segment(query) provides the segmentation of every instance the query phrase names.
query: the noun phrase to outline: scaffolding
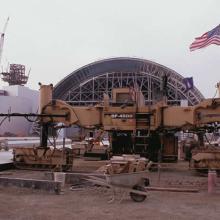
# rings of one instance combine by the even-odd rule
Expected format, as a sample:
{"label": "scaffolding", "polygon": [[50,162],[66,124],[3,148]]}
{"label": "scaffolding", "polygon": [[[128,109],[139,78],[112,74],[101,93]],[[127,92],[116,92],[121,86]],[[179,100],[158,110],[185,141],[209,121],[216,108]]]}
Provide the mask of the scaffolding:
{"label": "scaffolding", "polygon": [[3,72],[2,71],[1,76],[2,80],[8,83],[10,84],[8,85],[22,85],[22,86],[26,84],[28,80],[29,76],[25,75],[25,66],[20,64],[10,64],[9,71]]}

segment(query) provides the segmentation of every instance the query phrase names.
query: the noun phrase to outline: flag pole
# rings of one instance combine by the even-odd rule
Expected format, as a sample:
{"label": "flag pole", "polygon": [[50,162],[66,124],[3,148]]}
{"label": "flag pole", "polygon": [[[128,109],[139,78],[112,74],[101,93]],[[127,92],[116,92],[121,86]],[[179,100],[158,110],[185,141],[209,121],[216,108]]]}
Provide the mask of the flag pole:
{"label": "flag pole", "polygon": [[218,90],[219,96],[220,99],[220,82],[218,82],[216,86]]}

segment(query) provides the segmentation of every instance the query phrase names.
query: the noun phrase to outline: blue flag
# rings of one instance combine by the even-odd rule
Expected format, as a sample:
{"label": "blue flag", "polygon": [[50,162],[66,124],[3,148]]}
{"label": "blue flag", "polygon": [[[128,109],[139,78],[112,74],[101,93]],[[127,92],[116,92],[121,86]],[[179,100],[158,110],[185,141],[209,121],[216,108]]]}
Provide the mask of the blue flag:
{"label": "blue flag", "polygon": [[185,84],[186,90],[187,91],[188,91],[194,88],[193,77],[188,77],[183,79],[183,83]]}

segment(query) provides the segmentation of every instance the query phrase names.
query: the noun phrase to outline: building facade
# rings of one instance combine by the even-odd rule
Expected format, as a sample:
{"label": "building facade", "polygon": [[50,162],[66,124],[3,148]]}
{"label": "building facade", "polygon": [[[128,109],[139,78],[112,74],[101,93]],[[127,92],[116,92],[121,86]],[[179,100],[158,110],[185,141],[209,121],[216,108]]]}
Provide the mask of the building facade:
{"label": "building facade", "polygon": [[[30,89],[27,87],[18,85],[14,85],[12,86],[6,86],[1,90],[0,97],[0,113],[37,113],[38,109],[38,102],[39,92],[35,90]],[[4,117],[0,117],[0,123],[2,120],[2,123],[0,127],[0,135],[3,136],[13,135],[14,136],[26,136],[30,135],[33,129],[33,123],[29,121],[22,117],[11,117],[10,120],[7,117],[4,121]],[[34,117],[29,119],[34,120]]]}

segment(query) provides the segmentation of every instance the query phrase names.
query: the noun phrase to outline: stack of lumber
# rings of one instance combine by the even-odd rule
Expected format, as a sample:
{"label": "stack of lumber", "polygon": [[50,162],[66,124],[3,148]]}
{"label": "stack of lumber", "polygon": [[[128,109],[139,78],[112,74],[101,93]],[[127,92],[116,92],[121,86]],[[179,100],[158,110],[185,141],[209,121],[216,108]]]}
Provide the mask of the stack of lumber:
{"label": "stack of lumber", "polygon": [[138,172],[146,170],[147,165],[149,161],[145,158],[143,158],[138,155],[124,155],[120,156],[113,156],[110,160],[109,164],[106,165],[106,174],[112,175],[114,174],[127,173]]}

